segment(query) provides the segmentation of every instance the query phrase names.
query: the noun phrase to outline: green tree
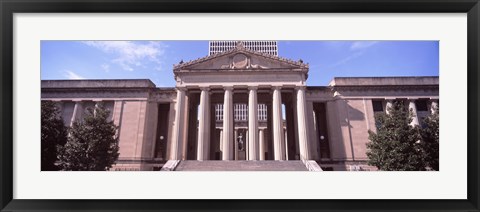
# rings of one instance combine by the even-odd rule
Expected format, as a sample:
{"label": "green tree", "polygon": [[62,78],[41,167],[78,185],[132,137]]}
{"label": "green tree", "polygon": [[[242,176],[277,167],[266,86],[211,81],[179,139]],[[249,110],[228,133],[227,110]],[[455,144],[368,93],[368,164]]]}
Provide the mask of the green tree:
{"label": "green tree", "polygon": [[421,143],[424,154],[425,165],[434,170],[439,170],[439,108],[435,106],[433,113],[424,119],[425,126],[422,130],[422,141]]}
{"label": "green tree", "polygon": [[406,110],[402,102],[394,102],[392,107],[388,108],[388,114],[380,113],[376,115],[377,127],[376,133],[371,131],[368,132],[370,141],[367,145],[367,155],[369,159],[368,164],[375,166],[380,170],[391,171],[404,171],[425,170],[425,167],[423,159],[423,152],[421,148],[421,136],[420,129],[416,126],[410,125],[412,118],[411,111]]}
{"label": "green tree", "polygon": [[102,171],[106,170],[112,166],[118,158],[119,153],[118,140],[116,133],[117,128],[112,121],[107,120],[110,112],[101,105],[100,105],[94,109],[88,109],[83,120],[81,121],[74,122],[69,134],[68,140],[64,147],[61,148],[59,157],[62,170],[85,171]]}
{"label": "green tree", "polygon": [[67,127],[65,127],[62,119],[59,114],[59,110],[54,102],[50,101],[42,101],[41,104],[41,171],[51,171],[58,170],[58,168],[55,164],[58,155],[57,148],[58,145],[64,145],[67,140]]}

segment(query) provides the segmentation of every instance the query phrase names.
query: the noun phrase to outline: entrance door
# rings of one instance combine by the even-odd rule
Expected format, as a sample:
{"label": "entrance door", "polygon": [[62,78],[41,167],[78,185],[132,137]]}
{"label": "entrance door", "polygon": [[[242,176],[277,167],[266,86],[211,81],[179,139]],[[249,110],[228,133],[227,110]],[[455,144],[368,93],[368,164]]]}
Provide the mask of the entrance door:
{"label": "entrance door", "polygon": [[158,120],[156,137],[155,146],[155,152],[154,157],[166,160],[166,156],[167,142],[169,138],[168,131],[169,123],[169,119],[170,103],[160,103],[158,106]]}
{"label": "entrance door", "polygon": [[314,110],[317,122],[318,137],[320,149],[320,158],[330,158],[330,147],[328,133],[326,113],[326,107],[325,103],[314,103]]}

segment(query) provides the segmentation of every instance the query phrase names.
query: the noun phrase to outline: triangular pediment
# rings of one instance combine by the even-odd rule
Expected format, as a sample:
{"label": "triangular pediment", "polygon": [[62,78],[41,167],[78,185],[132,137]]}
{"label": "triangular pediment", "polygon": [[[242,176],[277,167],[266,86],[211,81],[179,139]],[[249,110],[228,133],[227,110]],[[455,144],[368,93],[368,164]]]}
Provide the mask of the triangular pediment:
{"label": "triangular pediment", "polygon": [[187,62],[174,65],[174,72],[183,71],[192,71],[201,70],[205,71],[210,70],[273,70],[304,69],[308,69],[308,64],[304,63],[301,61],[295,61],[264,53],[262,53],[247,49],[241,46],[228,51],[215,54]]}

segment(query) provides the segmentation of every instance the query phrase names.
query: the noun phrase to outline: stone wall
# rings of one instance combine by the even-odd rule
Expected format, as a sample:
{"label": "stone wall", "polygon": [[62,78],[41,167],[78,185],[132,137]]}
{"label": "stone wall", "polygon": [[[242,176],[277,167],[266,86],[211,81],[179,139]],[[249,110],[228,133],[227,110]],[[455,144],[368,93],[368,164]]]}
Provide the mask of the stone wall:
{"label": "stone wall", "polygon": [[[329,167],[335,170],[375,170],[377,169],[366,164],[368,159],[366,155],[367,150],[366,145],[369,141],[368,136],[368,131],[376,131],[374,114],[372,101],[382,101],[385,109],[385,102],[395,100],[414,101],[420,99],[438,103],[439,95],[438,77],[382,77],[350,78],[334,78],[328,87],[309,87],[310,92],[308,98],[309,104],[317,102],[325,102],[330,146],[330,159],[321,159],[317,157],[311,158],[318,161],[322,168]],[[318,138],[311,138],[319,135],[314,132],[310,132],[310,149],[318,148]],[[311,126],[310,131],[317,131],[316,127]],[[426,116],[424,112],[420,112],[418,116]],[[314,124],[313,120],[309,120],[310,125]]]}

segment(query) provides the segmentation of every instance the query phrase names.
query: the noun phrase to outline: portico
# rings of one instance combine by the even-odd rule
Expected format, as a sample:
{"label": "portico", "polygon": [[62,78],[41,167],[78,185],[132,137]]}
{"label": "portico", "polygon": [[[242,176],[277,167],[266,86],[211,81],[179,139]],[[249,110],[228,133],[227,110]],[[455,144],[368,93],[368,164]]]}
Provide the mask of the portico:
{"label": "portico", "polygon": [[[305,94],[305,81],[308,75],[308,64],[306,64],[256,52],[246,49],[239,43],[235,49],[189,62],[175,65],[174,72],[177,84],[176,88],[177,96],[175,110],[174,136],[171,147],[170,159],[175,160],[193,159],[198,160],[283,160],[308,159],[309,148],[307,142],[308,136],[305,114],[306,103]],[[187,108],[198,108],[198,117],[196,112],[182,113]],[[285,114],[287,109],[297,111],[291,116],[291,110],[287,118]],[[299,123],[296,128],[292,123]],[[198,120],[198,124],[193,121],[186,120]],[[284,97],[288,101],[281,101]]]}
{"label": "portico", "polygon": [[[184,160],[188,159],[203,160],[288,160],[298,160],[301,156],[294,156],[297,151],[303,158],[308,158],[308,146],[304,143],[289,145],[287,138],[290,133],[297,131],[303,136],[308,135],[301,128],[288,129],[287,122],[305,123],[305,118],[299,118],[299,115],[305,115],[303,110],[298,110],[294,116],[284,118],[282,111],[282,105],[289,104],[286,109],[305,107],[305,98],[287,102],[282,102],[282,96],[292,98],[304,89],[300,88],[263,85],[256,86],[222,87],[177,88],[177,103],[175,109],[175,120],[180,120],[174,123],[174,137],[172,141],[170,159]],[[198,113],[181,113],[186,108],[198,108]],[[299,139],[293,139],[289,142],[297,142]],[[292,152],[292,156],[288,157],[287,152]],[[197,132],[195,137],[189,134]],[[187,120],[198,120],[197,123]],[[300,150],[296,150],[296,146],[300,146]],[[187,146],[194,146],[190,150]],[[194,100],[199,96],[199,101]],[[305,128],[305,124],[300,126]],[[185,114],[190,117],[184,117]]]}

